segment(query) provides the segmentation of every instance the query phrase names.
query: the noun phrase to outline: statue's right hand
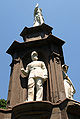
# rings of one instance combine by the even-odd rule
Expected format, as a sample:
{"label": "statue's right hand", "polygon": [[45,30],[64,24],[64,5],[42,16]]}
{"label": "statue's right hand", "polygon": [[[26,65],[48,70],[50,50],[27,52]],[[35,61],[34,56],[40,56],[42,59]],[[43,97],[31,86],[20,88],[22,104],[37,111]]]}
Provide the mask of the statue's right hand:
{"label": "statue's right hand", "polygon": [[25,73],[24,68],[21,68],[21,72],[24,74]]}
{"label": "statue's right hand", "polygon": [[24,68],[21,68],[21,71],[24,71]]}
{"label": "statue's right hand", "polygon": [[21,68],[21,72],[26,76],[28,75],[25,69],[23,68]]}

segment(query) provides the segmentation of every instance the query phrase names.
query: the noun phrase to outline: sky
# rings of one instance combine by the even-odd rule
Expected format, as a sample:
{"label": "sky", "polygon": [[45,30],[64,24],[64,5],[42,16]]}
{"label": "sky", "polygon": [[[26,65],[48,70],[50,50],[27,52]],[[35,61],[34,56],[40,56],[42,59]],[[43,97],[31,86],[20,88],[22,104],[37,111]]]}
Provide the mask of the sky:
{"label": "sky", "polygon": [[76,90],[76,95],[75,93],[74,98],[75,100],[80,102],[80,70],[79,68],[80,64],[79,60],[80,62],[80,0],[0,0],[0,98],[2,98],[7,99],[9,82],[10,76],[10,70],[11,70],[9,65],[10,65],[12,61],[12,57],[6,53],[7,50],[13,42],[15,40],[20,41],[18,42],[23,42],[23,40],[21,36],[20,38],[20,34],[23,29],[25,26],[30,27],[34,26],[33,25],[33,19],[34,19],[33,15],[34,9],[36,4],[39,3],[39,7],[42,8],[42,12],[45,20],[45,23],[53,27],[53,35],[54,35],[60,38],[66,42],[63,47],[63,51],[64,55],[65,63],[69,66],[68,75],[72,81]]}

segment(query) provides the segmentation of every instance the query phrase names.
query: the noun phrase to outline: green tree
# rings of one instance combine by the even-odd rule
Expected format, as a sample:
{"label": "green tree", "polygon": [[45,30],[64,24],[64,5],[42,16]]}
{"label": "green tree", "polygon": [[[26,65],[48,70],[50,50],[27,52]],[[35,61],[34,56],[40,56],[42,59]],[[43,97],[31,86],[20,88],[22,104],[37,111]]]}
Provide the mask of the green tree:
{"label": "green tree", "polygon": [[7,101],[4,99],[0,99],[0,108],[6,109]]}

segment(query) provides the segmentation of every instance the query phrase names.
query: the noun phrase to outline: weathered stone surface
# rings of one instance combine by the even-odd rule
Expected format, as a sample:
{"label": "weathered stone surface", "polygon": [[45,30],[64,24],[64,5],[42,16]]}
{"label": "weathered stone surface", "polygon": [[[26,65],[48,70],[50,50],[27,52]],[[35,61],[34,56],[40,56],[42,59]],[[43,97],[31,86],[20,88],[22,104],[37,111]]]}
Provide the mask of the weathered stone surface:
{"label": "weathered stone surface", "polygon": [[0,119],[11,119],[11,115],[12,109],[0,109]]}

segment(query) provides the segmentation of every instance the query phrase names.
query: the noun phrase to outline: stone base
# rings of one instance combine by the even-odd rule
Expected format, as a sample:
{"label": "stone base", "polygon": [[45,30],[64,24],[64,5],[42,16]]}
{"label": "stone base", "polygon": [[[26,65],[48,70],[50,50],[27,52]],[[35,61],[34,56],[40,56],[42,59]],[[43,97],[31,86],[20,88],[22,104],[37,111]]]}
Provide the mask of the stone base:
{"label": "stone base", "polygon": [[0,119],[11,119],[11,117],[12,109],[1,109],[0,107]]}
{"label": "stone base", "polygon": [[[29,102],[25,102],[21,104],[19,104],[12,108],[12,114],[11,119],[80,119],[80,103],[73,100],[67,99],[64,100],[64,101],[57,103],[52,103],[48,101],[39,101]],[[8,118],[3,118],[6,119]]]}
{"label": "stone base", "polygon": [[37,101],[39,102],[26,102],[22,104],[18,105],[13,108],[12,119],[49,119],[51,115],[53,106],[52,105],[50,102],[41,102]]}

